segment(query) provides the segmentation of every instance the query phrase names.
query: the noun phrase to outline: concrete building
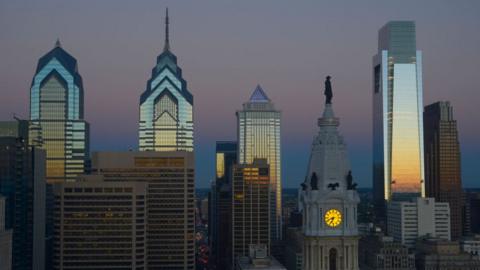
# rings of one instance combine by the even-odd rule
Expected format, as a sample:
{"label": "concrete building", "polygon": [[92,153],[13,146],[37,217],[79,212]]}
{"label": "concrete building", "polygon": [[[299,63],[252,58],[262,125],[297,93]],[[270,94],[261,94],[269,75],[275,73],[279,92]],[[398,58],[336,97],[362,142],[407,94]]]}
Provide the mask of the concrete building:
{"label": "concrete building", "polygon": [[12,269],[19,270],[45,270],[45,230],[46,218],[45,214],[46,200],[46,176],[45,172],[46,162],[45,151],[28,145],[30,121],[19,120],[0,122],[0,195],[5,197],[5,227],[13,230],[12,257]]}
{"label": "concrete building", "polygon": [[264,245],[249,245],[249,252],[248,256],[242,256],[237,258],[236,261],[235,270],[254,270],[258,269],[265,270],[286,270],[286,268],[282,265],[274,258],[268,255],[268,248]]}
{"label": "concrete building", "polygon": [[461,251],[459,243],[456,241],[451,241],[435,238],[418,239],[416,250],[417,251],[416,258],[416,270],[423,270],[476,270],[480,269],[480,260],[473,255]]}
{"label": "concrete building", "polygon": [[237,120],[238,160],[238,164],[251,164],[256,159],[266,159],[270,169],[270,180],[272,196],[270,210],[271,212],[270,223],[271,240],[280,240],[282,236],[282,190],[281,167],[281,112],[276,109],[273,102],[269,98],[261,87],[258,84],[248,101],[243,104],[242,109],[236,112]]}
{"label": "concrete building", "polygon": [[195,268],[195,204],[194,181],[194,157],[192,152],[184,151],[167,152],[143,151],[137,152],[132,151],[128,152],[97,152],[92,154],[92,175],[101,174],[106,182],[128,182],[133,181],[147,184],[147,218],[146,239],[147,245],[146,260],[148,269],[176,269],[189,270]]}
{"label": "concrete building", "polygon": [[248,256],[250,251],[250,245],[261,245],[265,246],[267,255],[270,255],[271,249],[270,226],[270,208],[271,190],[268,163],[263,159],[256,159],[250,164],[235,165],[233,170],[232,199],[232,257],[236,262],[239,257]]}
{"label": "concrete building", "polygon": [[54,258],[53,262],[54,268],[59,270],[70,269],[147,269],[146,256],[148,250],[146,246],[147,241],[146,234],[147,221],[146,217],[147,209],[147,184],[143,182],[128,181],[114,182],[105,182],[102,175],[79,176],[77,182],[58,184],[54,187],[55,204],[54,215]]}
{"label": "concrete building", "polygon": [[332,105],[327,99],[322,117],[318,119],[319,132],[312,142],[311,153],[305,179],[299,191],[299,197],[303,220],[302,232],[304,237],[303,256],[303,270],[358,270],[358,244],[359,236],[357,224],[357,207],[360,199],[353,180],[349,163],[346,144],[338,129],[340,122],[339,118],[335,117]]}
{"label": "concrete building", "polygon": [[422,54],[416,47],[416,32],[415,21],[390,21],[378,31],[378,52],[373,58],[373,179],[373,184],[376,216],[378,222],[383,222],[385,218],[385,203],[396,197],[396,195],[402,196],[406,193],[412,193],[416,196],[425,196],[424,180],[423,111],[423,87]]}
{"label": "concrete building", "polygon": [[474,235],[476,236],[469,237],[465,237],[461,239],[460,243],[462,251],[463,251],[475,256],[480,259],[480,235]]}
{"label": "concrete building", "polygon": [[449,102],[436,102],[425,107],[424,114],[424,134],[425,158],[426,196],[434,198],[439,202],[448,202],[450,207],[451,238],[455,240],[462,236],[464,202],[461,175],[460,146],[458,138],[457,124],[453,117],[453,109]]}
{"label": "concrete building", "polygon": [[364,236],[360,239],[359,246],[360,268],[364,270],[415,270],[415,254],[410,252],[408,248],[399,243],[394,241],[392,237],[384,236],[381,232]]}
{"label": "concrete building", "polygon": [[6,208],[5,201],[5,197],[0,196],[0,270],[11,270],[12,268],[12,230],[5,230],[5,212]]}
{"label": "concrete building", "polygon": [[450,211],[448,203],[442,202],[438,202],[433,198],[417,198],[409,202],[401,201],[392,201],[387,206],[387,229],[388,235],[392,236],[394,240],[410,248],[413,248],[418,238],[429,235],[429,236],[443,239],[450,240]]}

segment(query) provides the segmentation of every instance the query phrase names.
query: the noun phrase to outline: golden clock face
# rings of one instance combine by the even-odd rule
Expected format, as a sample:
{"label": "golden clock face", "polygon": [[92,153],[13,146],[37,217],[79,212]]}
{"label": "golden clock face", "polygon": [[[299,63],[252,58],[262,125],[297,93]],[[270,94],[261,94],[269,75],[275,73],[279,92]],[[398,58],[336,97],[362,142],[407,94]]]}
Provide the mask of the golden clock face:
{"label": "golden clock face", "polygon": [[342,221],[342,216],[340,211],[336,209],[331,209],[326,212],[324,217],[325,221],[326,224],[331,227],[336,227],[340,225]]}

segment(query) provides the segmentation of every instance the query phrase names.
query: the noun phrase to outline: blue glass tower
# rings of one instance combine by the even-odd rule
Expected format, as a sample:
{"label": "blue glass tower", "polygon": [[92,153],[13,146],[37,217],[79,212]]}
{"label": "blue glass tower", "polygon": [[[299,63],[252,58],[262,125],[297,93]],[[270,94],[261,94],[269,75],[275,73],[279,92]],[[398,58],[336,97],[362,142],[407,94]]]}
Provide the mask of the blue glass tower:
{"label": "blue glass tower", "polygon": [[167,8],[165,30],[165,44],[163,52],[157,58],[157,64],[152,70],[151,78],[147,81],[147,87],[140,97],[139,143],[139,151],[193,151],[193,95],[188,91],[186,82],[182,76],[182,71],[177,65],[177,57],[170,51],[169,36],[169,23],[168,10]]}
{"label": "blue glass tower", "polygon": [[35,74],[32,81],[30,95],[30,110],[31,132],[40,133],[41,141],[38,146],[46,150],[47,158],[47,166],[46,170],[48,183],[60,183],[66,181],[73,181],[77,175],[84,173],[89,155],[89,125],[84,119],[84,97],[82,79],[78,71],[76,59],[63,49],[59,41],[57,41],[54,48],[39,60]]}

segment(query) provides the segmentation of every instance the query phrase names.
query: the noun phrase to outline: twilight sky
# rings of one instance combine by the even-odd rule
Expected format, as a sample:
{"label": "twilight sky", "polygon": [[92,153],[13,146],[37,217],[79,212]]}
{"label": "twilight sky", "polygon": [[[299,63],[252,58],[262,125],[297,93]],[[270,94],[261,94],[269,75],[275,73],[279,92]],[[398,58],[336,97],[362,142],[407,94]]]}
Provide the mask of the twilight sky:
{"label": "twilight sky", "polygon": [[480,131],[478,106],[480,99],[480,33],[480,0],[470,0],[335,1],[289,1],[285,0],[241,1],[164,1],[88,0],[76,1],[46,0],[42,1],[0,0],[0,120],[11,120],[13,113],[28,119],[29,88],[38,59],[52,48],[58,36],[61,40],[63,47],[77,59],[84,84],[86,119],[91,125],[91,150],[124,150],[137,147],[137,128],[139,96],[144,90],[156,57],[163,50],[164,30],[164,8],[169,6],[171,45],[195,101],[195,124],[197,187],[207,187],[214,176],[214,152],[216,140],[234,140],[236,136],[235,113],[248,98],[256,85],[260,84],[282,112],[283,187],[297,187],[304,177],[312,139],[317,131],[316,121],[323,109],[323,82],[326,75],[332,76],[335,112],[341,119],[340,129],[347,142],[355,179],[362,187],[371,186],[371,122],[372,56],[377,52],[377,30],[389,20],[415,20],[417,28],[417,49],[423,50],[424,94],[425,105],[441,100],[451,101],[458,124],[462,154],[463,185],[467,187],[480,187]]}

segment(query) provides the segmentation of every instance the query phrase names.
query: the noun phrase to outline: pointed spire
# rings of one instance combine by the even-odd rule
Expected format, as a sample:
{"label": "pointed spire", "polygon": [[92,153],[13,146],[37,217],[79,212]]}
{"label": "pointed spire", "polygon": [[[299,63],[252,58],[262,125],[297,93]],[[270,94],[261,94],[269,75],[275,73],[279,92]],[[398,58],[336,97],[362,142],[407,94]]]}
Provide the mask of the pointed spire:
{"label": "pointed spire", "polygon": [[250,98],[250,102],[269,102],[269,99],[265,92],[263,91],[262,87],[258,84],[251,96]]}
{"label": "pointed spire", "polygon": [[164,51],[168,51],[170,50],[169,37],[169,21],[168,10],[168,6],[166,9],[165,27],[165,40]]}
{"label": "pointed spire", "polygon": [[60,49],[62,47],[60,41],[60,40],[58,37],[55,43],[55,48],[59,47]]}

